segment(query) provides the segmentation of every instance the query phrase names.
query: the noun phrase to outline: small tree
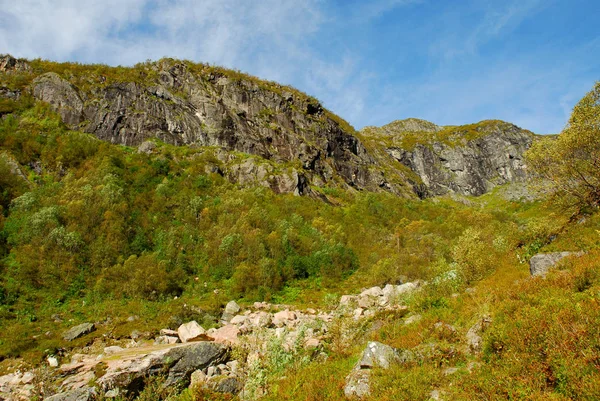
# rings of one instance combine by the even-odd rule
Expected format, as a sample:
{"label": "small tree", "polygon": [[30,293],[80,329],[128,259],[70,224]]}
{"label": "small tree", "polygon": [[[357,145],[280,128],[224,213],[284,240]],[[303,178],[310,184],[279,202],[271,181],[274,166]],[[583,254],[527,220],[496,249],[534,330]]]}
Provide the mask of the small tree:
{"label": "small tree", "polygon": [[597,82],[592,90],[585,95],[574,108],[566,128],[557,138],[545,138],[534,143],[526,155],[529,164],[533,173],[542,179],[542,187],[544,191],[548,191],[553,198],[564,206],[576,208],[575,213],[579,215],[585,208],[596,207],[600,204],[600,82]]}

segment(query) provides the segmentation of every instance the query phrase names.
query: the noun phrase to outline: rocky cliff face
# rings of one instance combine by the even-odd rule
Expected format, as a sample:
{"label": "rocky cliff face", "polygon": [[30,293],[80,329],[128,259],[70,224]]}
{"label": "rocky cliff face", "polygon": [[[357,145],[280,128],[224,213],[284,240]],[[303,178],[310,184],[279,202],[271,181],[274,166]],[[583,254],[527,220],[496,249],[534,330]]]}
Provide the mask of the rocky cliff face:
{"label": "rocky cliff face", "polygon": [[420,177],[428,195],[440,195],[451,192],[467,195],[480,195],[487,192],[497,185],[525,180],[527,176],[523,153],[530,147],[535,135],[510,123],[499,121],[485,121],[472,125],[457,127],[440,127],[428,122],[411,119],[396,122],[381,128],[368,128],[362,131],[370,138],[379,137],[387,138],[387,142],[383,145],[388,154],[408,167]]}
{"label": "rocky cliff face", "polygon": [[[508,123],[492,121],[461,127],[441,127],[426,121],[415,119],[396,121],[380,128],[368,127],[357,133],[346,122],[324,109],[318,101],[292,88],[261,80],[233,71],[205,65],[166,59],[129,68],[79,65],[17,60],[9,56],[0,56],[0,97],[7,99],[27,91],[37,99],[49,103],[70,128],[84,131],[115,144],[137,146],[154,137],[171,145],[211,146],[220,148],[226,152],[237,151],[254,156],[218,172],[241,184],[254,183],[270,187],[277,192],[312,193],[311,187],[339,185],[360,190],[387,191],[400,195],[427,196],[454,192],[467,195],[481,195],[496,185],[525,179],[526,175],[522,155],[533,139],[533,134]],[[234,158],[225,155],[219,159],[225,163]],[[14,82],[21,82],[21,86],[15,87]]]}
{"label": "rocky cliff face", "polygon": [[[372,158],[349,125],[323,108],[318,101],[294,89],[231,71],[204,65],[167,59],[126,69],[119,75],[115,68],[100,66],[85,66],[76,70],[51,62],[41,66],[24,67],[25,63],[5,55],[0,63],[5,74],[26,69],[35,75],[28,88],[36,99],[49,103],[69,127],[93,134],[99,138],[117,144],[136,146],[153,137],[172,145],[212,146],[259,156],[271,162],[292,165],[294,171],[286,176],[286,180],[295,179],[296,184],[275,185],[274,189],[281,187],[284,191],[303,193],[310,189],[308,184],[318,186],[328,183],[338,183],[358,189],[375,190],[385,189],[399,194],[408,193],[409,187],[391,185],[384,172],[375,165]],[[239,176],[240,168],[228,175]]]}

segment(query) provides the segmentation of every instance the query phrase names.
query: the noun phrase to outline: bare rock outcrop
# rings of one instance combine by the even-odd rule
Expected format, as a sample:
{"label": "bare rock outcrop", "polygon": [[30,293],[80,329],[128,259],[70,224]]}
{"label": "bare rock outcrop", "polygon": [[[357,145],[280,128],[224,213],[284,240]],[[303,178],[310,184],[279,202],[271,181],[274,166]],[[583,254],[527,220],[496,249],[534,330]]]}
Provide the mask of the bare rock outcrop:
{"label": "bare rock outcrop", "polygon": [[420,195],[442,195],[448,193],[477,196],[486,193],[496,186],[508,183],[526,181],[527,172],[523,154],[529,148],[535,137],[533,133],[506,122],[492,120],[470,125],[457,127],[441,127],[423,120],[410,119],[395,122],[380,128],[368,127],[361,131],[373,140],[387,138],[386,151],[391,157],[409,168],[419,176],[424,186]]}
{"label": "bare rock outcrop", "polygon": [[569,256],[580,256],[584,253],[580,252],[552,252],[554,253],[537,254],[533,256],[530,260],[530,272],[532,276],[543,276],[561,260]]}

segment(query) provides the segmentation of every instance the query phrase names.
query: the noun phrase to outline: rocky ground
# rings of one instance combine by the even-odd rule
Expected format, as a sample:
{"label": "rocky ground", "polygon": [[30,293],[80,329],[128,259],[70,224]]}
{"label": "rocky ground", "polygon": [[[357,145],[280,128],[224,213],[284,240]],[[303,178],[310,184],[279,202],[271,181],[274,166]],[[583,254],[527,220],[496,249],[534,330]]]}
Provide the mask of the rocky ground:
{"label": "rocky ground", "polygon": [[[350,337],[352,325],[383,311],[397,311],[404,315],[409,310],[402,303],[402,296],[418,289],[419,283],[406,283],[401,285],[369,288],[359,294],[342,296],[336,309],[328,311],[309,309],[299,310],[289,306],[258,302],[244,309],[232,300],[225,307],[218,327],[206,330],[194,321],[184,323],[176,330],[161,329],[153,339],[145,340],[136,332],[127,343],[105,344],[101,353],[76,352],[62,357],[54,356],[48,357],[46,365],[26,372],[19,371],[0,377],[0,396],[7,401],[28,399],[39,397],[49,400],[88,400],[100,395],[106,398],[135,394],[141,390],[145,378],[161,373],[166,375],[165,385],[204,386],[214,391],[240,394],[242,399],[251,399],[260,396],[265,390],[260,383],[248,379],[250,373],[259,369],[273,346],[280,347],[283,352],[293,355],[303,350],[313,357],[327,357],[321,351],[323,343],[329,341],[330,325],[344,326]],[[86,335],[93,337],[95,323],[85,323],[74,327],[63,334],[65,343]]]}
{"label": "rocky ground", "polygon": [[[278,352],[285,358],[307,357],[312,359],[327,358],[322,348],[331,343],[334,330],[338,341],[347,344],[355,340],[358,327],[381,313],[394,314],[408,325],[420,320],[420,315],[411,312],[404,302],[406,298],[428,284],[420,282],[408,282],[403,284],[368,288],[358,294],[342,296],[333,310],[297,309],[290,306],[258,302],[243,308],[232,300],[225,306],[218,326],[207,330],[195,321],[185,322],[176,330],[160,329],[152,339],[134,331],[129,340],[111,344],[104,342],[100,352],[94,352],[92,347],[60,356],[49,356],[44,365],[28,371],[17,371],[0,377],[0,400],[13,401],[40,399],[55,401],[81,401],[132,396],[140,392],[150,377],[164,375],[164,386],[194,387],[200,386],[216,392],[235,394],[245,401],[260,398],[268,390],[260,372],[273,362],[272,354]],[[346,378],[345,395],[350,399],[362,398],[370,394],[370,377],[373,369],[388,369],[393,365],[426,361],[436,356],[437,344],[423,344],[411,349],[395,349],[385,344],[371,341],[366,346],[358,361]],[[491,316],[483,315],[467,332],[458,352],[478,354],[482,347],[482,334],[492,322]],[[543,275],[562,258],[569,256],[569,252],[535,255],[531,262],[531,276]],[[94,337],[95,323],[85,323],[71,328],[62,335],[65,343],[84,336]],[[457,330],[453,326],[438,321],[432,329],[446,336],[457,335]],[[449,367],[442,374],[451,375],[462,369],[470,370],[478,368],[475,361],[464,367]],[[443,392],[435,390],[430,394],[433,400],[443,399]]]}

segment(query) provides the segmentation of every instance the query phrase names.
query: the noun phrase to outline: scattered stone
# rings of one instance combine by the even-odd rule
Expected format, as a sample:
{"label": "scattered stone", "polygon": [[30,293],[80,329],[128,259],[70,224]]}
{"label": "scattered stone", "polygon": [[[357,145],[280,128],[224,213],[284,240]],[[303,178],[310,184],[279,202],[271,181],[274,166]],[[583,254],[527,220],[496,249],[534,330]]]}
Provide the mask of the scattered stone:
{"label": "scattered stone", "polygon": [[192,341],[197,341],[208,340],[205,330],[195,321],[190,321],[189,323],[183,324],[178,328],[177,332],[181,342],[186,343]]}
{"label": "scattered stone", "polygon": [[359,298],[365,297],[378,297],[384,295],[383,290],[379,287],[378,286],[367,289],[360,293]]}
{"label": "scattered stone", "polygon": [[163,344],[175,344],[180,342],[180,338],[179,337],[163,335],[164,336],[160,336],[155,339],[154,344],[160,345]]}
{"label": "scattered stone", "polygon": [[277,327],[281,327],[296,319],[296,314],[288,309],[286,309],[286,310],[278,312],[273,315],[272,323]]}
{"label": "scattered stone", "polygon": [[404,324],[406,325],[415,323],[421,320],[422,318],[422,316],[418,314],[414,315],[412,315],[405,319]]}
{"label": "scattered stone", "polygon": [[59,366],[59,362],[57,358],[54,356],[50,356],[48,357],[47,358],[47,362],[49,366],[55,368]]}
{"label": "scattered stone", "polygon": [[116,346],[108,346],[110,347],[105,347],[103,351],[104,351],[104,355],[111,355],[117,353],[118,353],[124,350],[122,347]]}
{"label": "scattered stone", "polygon": [[450,367],[445,369],[444,369],[442,373],[447,376],[455,374],[459,369],[455,367]]}
{"label": "scattered stone", "polygon": [[376,304],[376,302],[374,298],[369,296],[362,296],[358,298],[358,304],[359,308],[366,309],[373,308]]}
{"label": "scattered stone", "polygon": [[344,390],[346,397],[351,398],[363,398],[370,395],[370,375],[371,369],[376,367],[388,369],[392,363],[399,363],[403,361],[395,349],[387,345],[377,342],[369,342],[366,347],[361,358],[355,366],[350,374],[346,378],[346,384]]}
{"label": "scattered stone", "polygon": [[271,323],[272,321],[271,316],[268,312],[259,312],[254,315],[251,315],[250,319],[251,325],[257,328],[268,327]]}
{"label": "scattered stone", "polygon": [[363,353],[362,357],[358,363],[361,369],[370,369],[376,367],[381,367],[387,370],[392,362],[399,362],[399,357],[396,351],[390,346],[377,342],[373,342],[369,342]]}
{"label": "scattered stone", "polygon": [[530,260],[530,274],[533,276],[543,276],[562,259],[569,256],[579,256],[583,255],[583,252],[553,252],[555,253],[538,254],[533,256]]}
{"label": "scattered stone", "polygon": [[229,323],[232,318],[241,310],[241,308],[236,302],[232,300],[226,306],[222,315],[221,320],[226,323]]}
{"label": "scattered stone", "polygon": [[156,149],[156,145],[154,142],[150,141],[146,141],[139,145],[138,149],[138,153],[152,154],[155,149]]}
{"label": "scattered stone", "polygon": [[24,384],[29,384],[33,381],[35,377],[33,373],[31,372],[25,372],[22,376],[20,380],[21,383]]}
{"label": "scattered stone", "polygon": [[161,329],[159,333],[162,336],[173,336],[177,337],[178,335],[178,331],[174,330],[166,329]]}
{"label": "scattered stone", "polygon": [[443,322],[438,322],[434,324],[434,329],[438,336],[442,338],[452,338],[456,336],[457,332],[457,331],[454,326],[451,325]]}
{"label": "scattered stone", "polygon": [[120,392],[118,388],[114,388],[116,389],[112,389],[106,392],[104,395],[105,398],[116,398],[120,396]]}
{"label": "scattered stone", "polygon": [[228,324],[214,331],[212,335],[214,342],[222,344],[238,344],[239,342],[238,336],[240,332],[238,327],[232,324]]}
{"label": "scattered stone", "polygon": [[247,316],[243,315],[235,315],[230,321],[231,324],[238,325],[243,325],[248,320]]}
{"label": "scattered stone", "polygon": [[135,315],[134,315],[127,317],[127,322],[133,322],[137,320],[139,320],[139,316]]}
{"label": "scattered stone", "polygon": [[51,396],[44,399],[44,401],[90,401],[96,399],[96,390],[91,387],[84,387],[84,388],[72,390]]}
{"label": "scattered stone", "polygon": [[190,387],[196,387],[204,384],[206,381],[208,377],[202,370],[196,370],[191,374],[190,381]]}
{"label": "scattered stone", "polygon": [[357,296],[353,295],[342,295],[340,299],[339,305],[342,307],[345,306],[349,306],[354,302],[357,300]]}
{"label": "scattered stone", "polygon": [[473,352],[480,352],[482,348],[482,343],[483,341],[481,335],[488,328],[492,321],[490,316],[486,315],[478,320],[468,331],[466,335],[466,340],[470,350]]}
{"label": "scattered stone", "polygon": [[232,394],[236,394],[240,392],[242,388],[242,386],[240,382],[237,378],[233,377],[226,377],[216,380],[212,387],[213,387],[214,391],[222,393]]}
{"label": "scattered stone", "polygon": [[139,382],[148,376],[164,369],[168,369],[165,386],[170,386],[180,383],[187,385],[193,372],[199,369],[205,369],[211,366],[216,365],[226,360],[228,355],[228,348],[222,345],[209,342],[195,342],[164,349],[153,350],[149,352],[141,352],[133,355],[127,354],[120,358],[114,359],[108,359],[103,362],[106,366],[106,372],[102,377],[98,378],[97,382],[101,389],[107,391],[115,388],[119,388],[126,393],[136,391]]}
{"label": "scattered stone", "polygon": [[308,350],[312,350],[317,349],[320,345],[320,340],[317,338],[310,338],[304,342],[304,348]]}
{"label": "scattered stone", "polygon": [[346,384],[344,388],[344,393],[347,398],[363,398],[370,395],[370,370],[361,370],[353,369],[351,373],[346,377]]}
{"label": "scattered stone", "polygon": [[232,373],[236,373],[238,371],[239,367],[239,361],[237,360],[232,360],[234,361],[230,361],[226,364],[228,368]]}
{"label": "scattered stone", "polygon": [[95,325],[92,323],[84,323],[67,330],[63,335],[63,339],[67,341],[71,341],[90,333],[95,331]]}

